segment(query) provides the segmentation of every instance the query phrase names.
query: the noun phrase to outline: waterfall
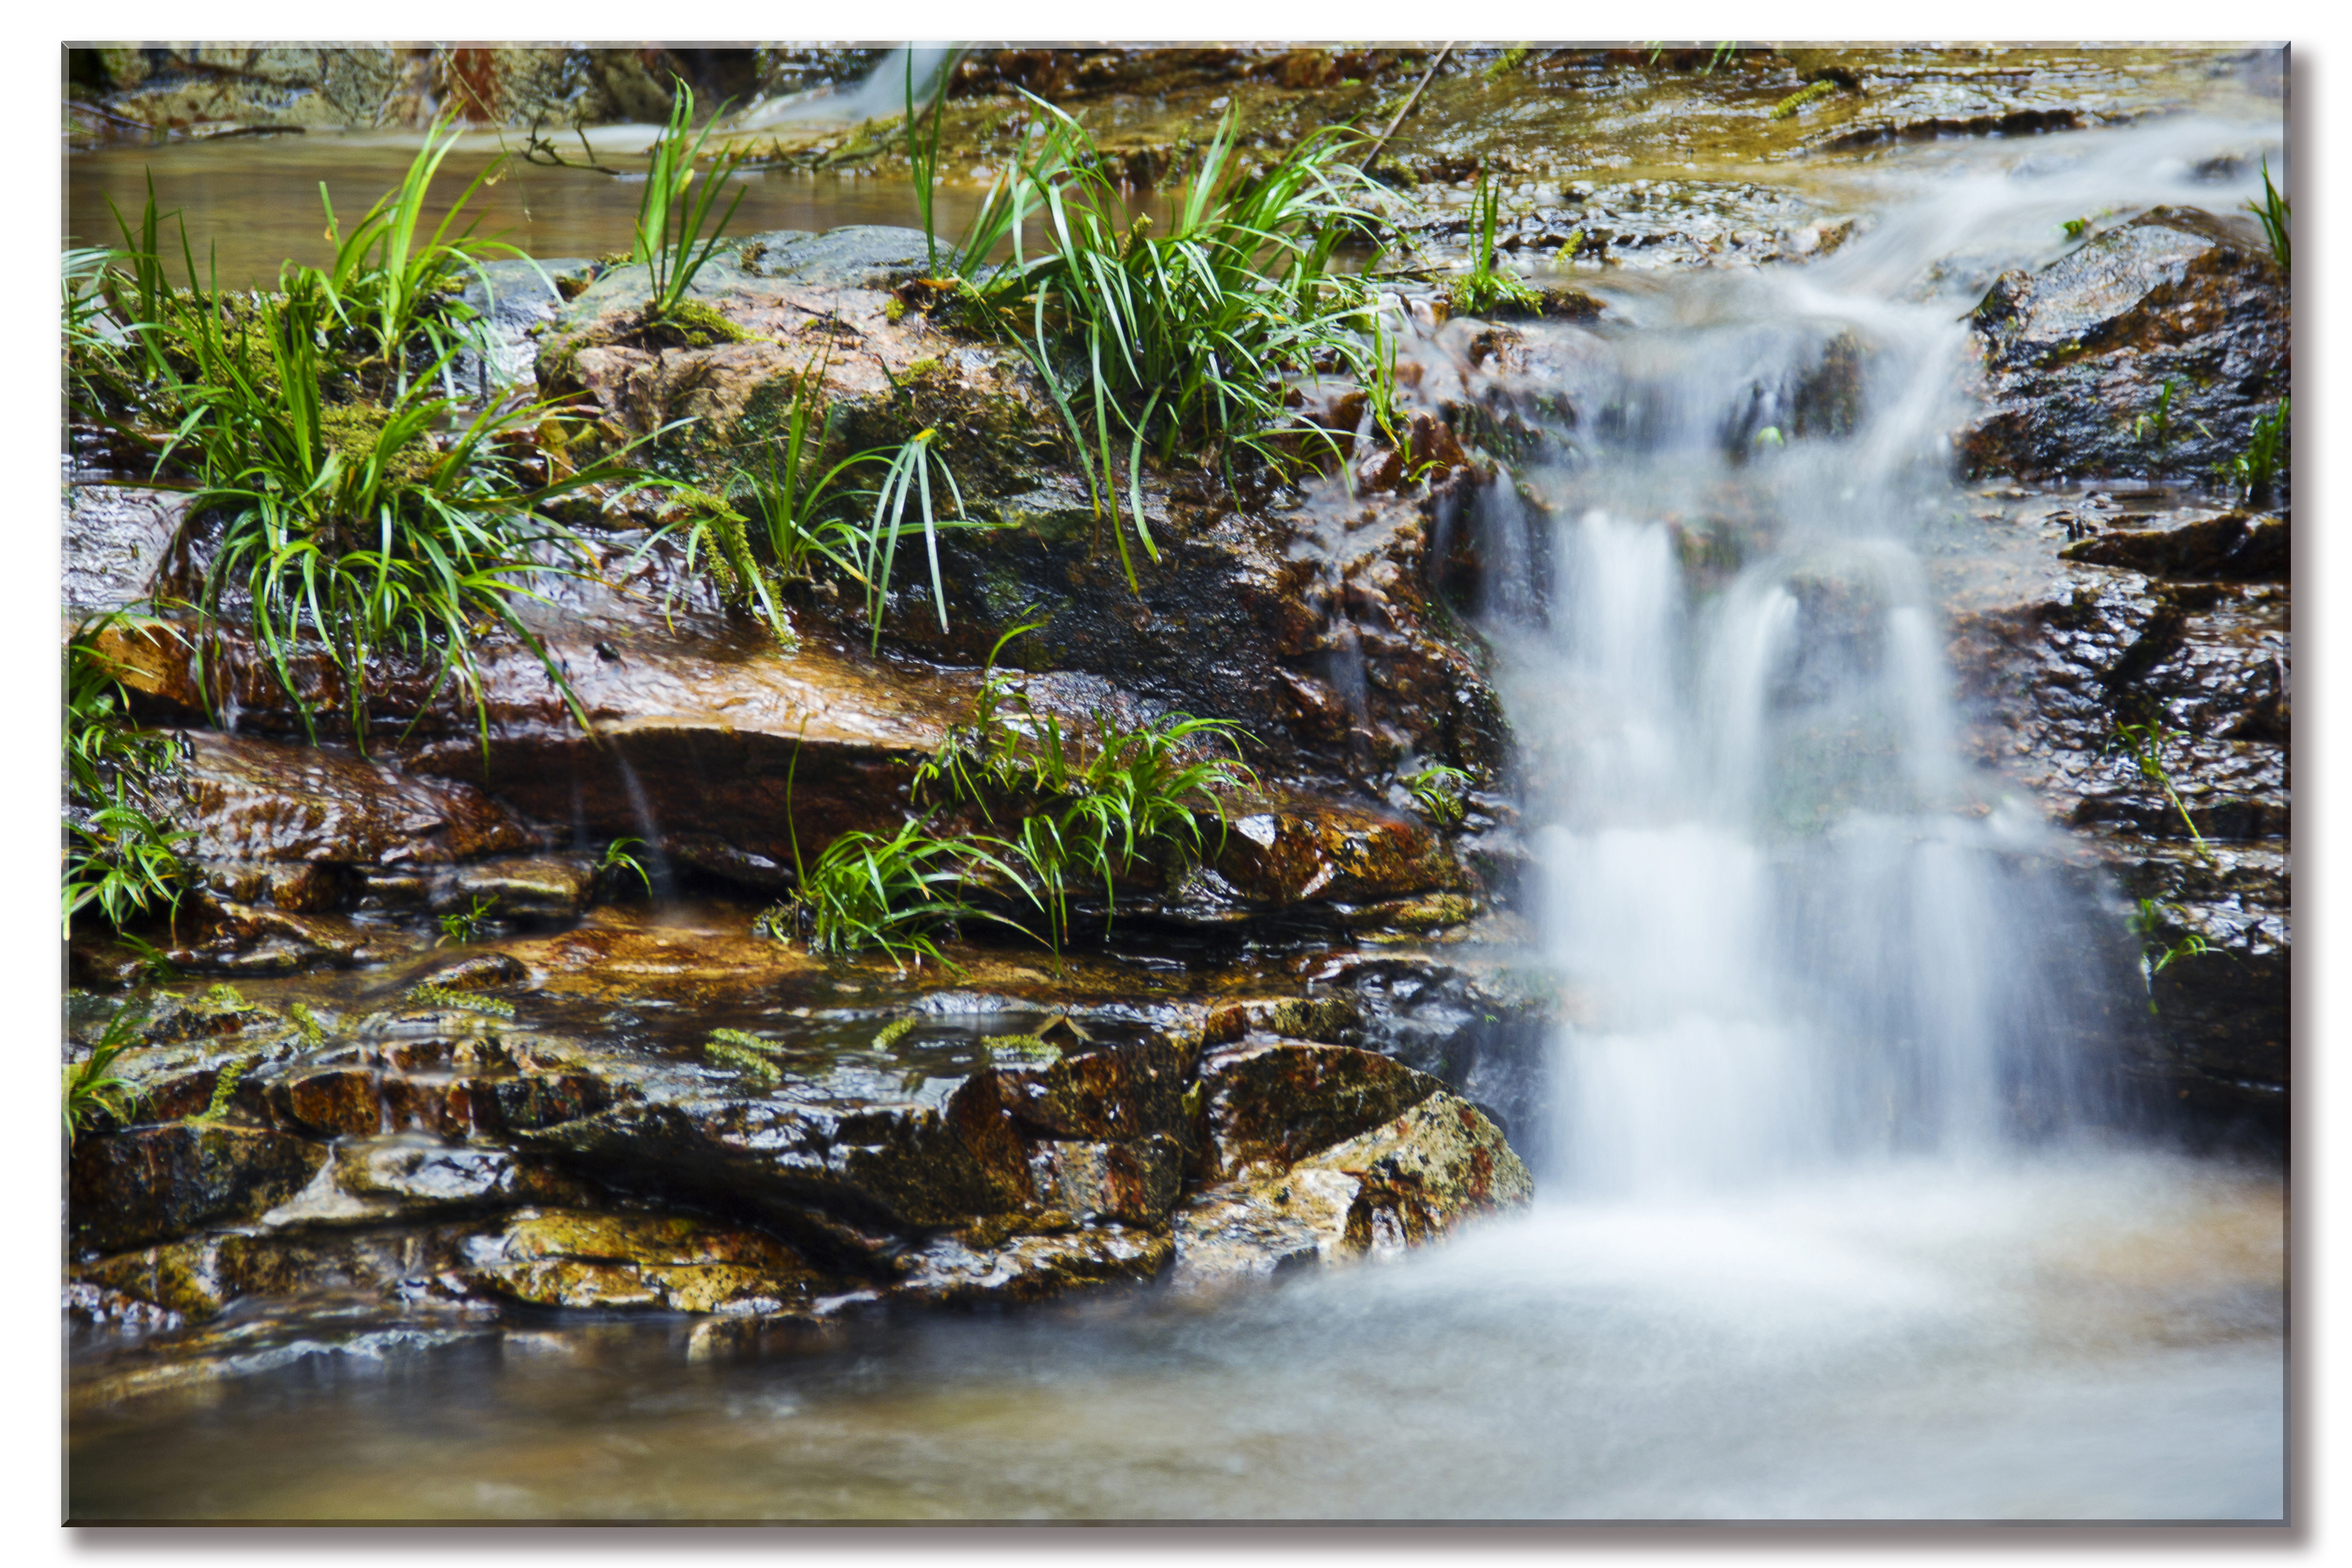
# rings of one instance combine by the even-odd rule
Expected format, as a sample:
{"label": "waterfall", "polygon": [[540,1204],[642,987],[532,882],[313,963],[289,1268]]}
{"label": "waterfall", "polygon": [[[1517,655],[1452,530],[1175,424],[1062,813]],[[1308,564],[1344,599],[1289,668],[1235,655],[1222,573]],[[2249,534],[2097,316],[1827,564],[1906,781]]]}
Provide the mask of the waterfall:
{"label": "waterfall", "polygon": [[918,102],[932,90],[937,74],[949,59],[953,46],[940,44],[898,45],[889,49],[868,75],[855,86],[832,86],[761,100],[729,119],[729,129],[745,132],[793,121],[825,121],[849,124],[903,114],[907,104],[909,56],[912,59],[913,94]]}
{"label": "waterfall", "polygon": [[[1717,1192],[1903,1156],[1979,1163],[2016,1144],[2101,1124],[2099,989],[2112,979],[2095,890],[2063,874],[2060,836],[2007,786],[1964,758],[1937,609],[1916,543],[1921,521],[1958,505],[1944,454],[1966,330],[1945,307],[1875,300],[1866,285],[1916,272],[1864,244],[1840,273],[1697,282],[1673,331],[1589,332],[1531,363],[1569,366],[1545,389],[1573,408],[1528,462],[1484,491],[1469,518],[1485,571],[1475,607],[1500,657],[1500,683],[1519,737],[1542,952],[1570,999],[1555,1044],[1557,1193],[1615,1198]],[[1815,382],[1851,371],[1864,363],[1842,427],[1795,434]]]}

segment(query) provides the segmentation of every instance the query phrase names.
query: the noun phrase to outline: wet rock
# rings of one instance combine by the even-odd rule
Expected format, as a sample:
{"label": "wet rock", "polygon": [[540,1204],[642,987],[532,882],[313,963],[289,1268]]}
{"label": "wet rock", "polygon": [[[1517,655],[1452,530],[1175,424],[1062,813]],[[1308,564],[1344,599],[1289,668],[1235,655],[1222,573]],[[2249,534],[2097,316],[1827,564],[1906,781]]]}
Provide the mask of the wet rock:
{"label": "wet rock", "polygon": [[1231,893],[1264,908],[1283,909],[1315,900],[1351,906],[1378,904],[1434,892],[1473,890],[1476,884],[1435,836],[1419,823],[1381,812],[1333,804],[1320,805],[1311,816],[1292,809],[1254,813],[1234,820],[1206,890]]}
{"label": "wet rock", "polygon": [[910,1268],[890,1294],[896,1299],[945,1306],[1044,1300],[1076,1289],[1152,1279],[1167,1268],[1176,1255],[1176,1242],[1166,1230],[1137,1230],[1116,1225],[1054,1232],[943,1236],[910,1256]]}
{"label": "wet rock", "polygon": [[478,262],[460,299],[481,318],[489,346],[487,355],[468,347],[461,351],[453,370],[457,384],[484,401],[506,388],[535,385],[536,331],[556,317],[566,297],[566,285],[575,289],[585,283],[595,264],[583,258],[522,258]]}
{"label": "wet rock", "polygon": [[870,1081],[860,1097],[823,1082],[790,1082],[756,1100],[693,1092],[681,1084],[647,1099],[519,1137],[528,1146],[557,1156],[607,1184],[720,1204],[854,1265],[868,1267],[891,1246],[890,1235],[963,1223],[971,1217],[1019,1209],[1031,1202],[1031,1180],[1022,1148],[990,1077],[983,1075],[946,1092],[893,1096]]}
{"label": "wet rock", "polygon": [[1173,1136],[1156,1134],[1145,1139],[1119,1142],[1050,1142],[1038,1144],[1028,1159],[1038,1202],[1049,1209],[1068,1212],[1087,1224],[1110,1222],[1146,1227],[1163,1226],[1179,1196],[1185,1158],[1183,1145]]}
{"label": "wet rock", "polygon": [[688,1217],[604,1214],[573,1210],[528,1209],[518,1212],[498,1231],[469,1237],[459,1246],[455,1275],[467,1289],[549,1307],[773,1314],[827,1293],[836,1283],[772,1237]]}
{"label": "wet rock", "polygon": [[[772,50],[590,47],[569,45],[435,47],[352,44],[330,47],[165,43],[92,51],[100,57],[79,131],[86,144],[103,145],[138,126],[141,134],[200,135],[254,129],[335,130],[422,129],[445,110],[465,121],[523,131],[546,126],[560,144],[571,126],[662,121],[676,80],[687,81],[705,102],[747,100],[763,80],[854,79],[867,50],[814,47]],[[778,60],[763,67],[758,56],[770,53]]]}
{"label": "wet rock", "polygon": [[441,1226],[392,1232],[216,1233],[79,1263],[74,1268],[75,1279],[164,1308],[186,1322],[202,1322],[239,1300],[340,1297],[403,1309],[445,1309],[460,1306],[459,1298],[436,1278],[454,1266],[462,1228]]}
{"label": "wet rock", "polygon": [[[331,748],[299,747],[206,729],[178,732],[184,750],[188,825],[197,833],[190,852],[200,858],[250,864],[312,863],[348,866],[443,865],[486,856],[509,855],[532,847],[533,835],[515,816],[468,783],[405,774],[392,766]],[[291,883],[298,909],[310,895],[299,882]]]}
{"label": "wet rock", "polygon": [[2291,554],[2287,519],[2281,517],[2251,517],[2240,510],[2216,516],[2193,518],[2177,526],[2145,530],[2117,529],[2078,541],[2059,552],[2064,560],[2127,567],[2150,576],[2234,580],[2285,580]]}
{"label": "wet rock", "polygon": [[[923,574],[899,578],[886,625],[888,641],[929,658],[978,665],[1011,626],[1044,616],[1046,625],[1012,647],[1012,664],[1103,675],[1147,704],[1237,719],[1282,761],[1299,742],[1326,755],[1355,746],[1349,724],[1301,727],[1293,683],[1323,680],[1334,644],[1318,635],[1318,609],[1297,602],[1307,581],[1280,521],[1241,510],[1199,473],[1142,475],[1143,512],[1162,556],[1134,562],[1140,595],[1129,592],[1087,485],[1069,463],[1057,415],[1022,356],[1000,345],[948,335],[885,289],[919,271],[924,245],[914,230],[868,228],[756,237],[698,278],[698,295],[751,338],[698,348],[643,346],[630,336],[645,291],[635,268],[606,275],[572,304],[541,353],[542,385],[588,394],[616,439],[692,416],[692,443],[675,460],[713,477],[775,433],[799,377],[820,365],[841,455],[935,429],[972,516],[1000,527],[949,531],[939,542],[949,626],[942,629]],[[1425,623],[1420,604],[1418,507],[1395,505],[1377,528],[1352,527],[1330,570],[1370,616],[1360,647],[1378,749],[1486,758],[1500,753],[1477,662]],[[1418,471],[1443,473],[1465,462],[1450,431],[1423,413],[1413,428],[1410,458]],[[804,603],[815,616],[844,615],[819,595]]]}
{"label": "wet rock", "polygon": [[1475,964],[1420,952],[1337,954],[1318,971],[1318,980],[1348,991],[1363,1023],[1349,1040],[1430,1076],[1475,1104],[1499,1126],[1524,1158],[1540,1163],[1549,1152],[1542,1136],[1551,1119],[1550,1044],[1563,1004],[1538,972],[1519,973],[1496,963]]}
{"label": "wet rock", "polygon": [[1842,151],[1864,148],[1903,140],[1933,140],[1966,136],[2012,136],[2078,129],[2085,123],[2082,110],[2072,107],[2010,108],[1976,114],[1935,113],[1920,115],[1880,114],[1829,134],[1815,143],[1822,151]]}
{"label": "wet rock", "polygon": [[597,889],[594,863],[584,854],[485,860],[459,867],[436,879],[430,902],[436,913],[466,910],[479,903],[488,905],[488,917],[501,921],[570,921],[583,912]]}
{"label": "wet rock", "polygon": [[148,600],[155,575],[186,509],[187,496],[111,484],[82,483],[67,486],[61,604],[69,612],[100,615]]}
{"label": "wet rock", "polygon": [[[2292,370],[2288,284],[2256,234],[2197,209],[2160,207],[2102,234],[2038,273],[2005,272],[1990,288],[1972,317],[1983,359],[1986,413],[1958,438],[1969,471],[2025,476],[2203,471],[2242,450],[2254,421],[2289,392]],[[2161,388],[2173,384],[2162,443],[2136,421],[2156,418]]]}
{"label": "wet rock", "polygon": [[616,1091],[596,1074],[580,1070],[534,1069],[497,1076],[419,1076],[362,1067],[329,1067],[281,1080],[270,1087],[270,1104],[285,1123],[320,1138],[415,1131],[449,1139],[494,1138],[553,1127],[595,1114],[613,1103]]}
{"label": "wet rock", "polygon": [[567,306],[543,336],[537,374],[545,395],[582,396],[612,443],[645,437],[677,419],[692,422],[656,443],[670,460],[721,475],[785,428],[803,376],[820,375],[840,455],[904,440],[927,428],[942,432],[942,449],[968,494],[1014,495],[1035,489],[1061,461],[1063,438],[1052,404],[1016,353],[950,338],[920,311],[907,310],[889,289],[924,270],[927,247],[919,230],[856,226],[820,236],[788,230],[751,237],[716,254],[697,276],[690,297],[728,321],[734,336],[696,345],[642,329],[641,314],[651,295],[645,268],[623,265],[603,274]]}
{"label": "wet rock", "polygon": [[1376,1052],[1254,1035],[1205,1054],[1200,1068],[1202,1171],[1213,1179],[1226,1179],[1287,1166],[1399,1115],[1444,1088],[1441,1082]]}
{"label": "wet rock", "polygon": [[255,1218],[305,1187],[328,1156],[323,1146],[282,1133],[234,1125],[144,1127],[76,1140],[68,1163],[68,1232],[75,1247],[114,1252],[220,1223]]}
{"label": "wet rock", "polygon": [[[1787,188],[1753,183],[1643,178],[1630,181],[1578,180],[1559,187],[1558,205],[1508,201],[1495,240],[1498,250],[1537,261],[1600,260],[1638,268],[1698,266],[1748,266],[1825,254],[1853,231],[1853,220],[1834,218]],[[1438,208],[1402,226],[1424,244],[1467,250],[1476,237],[1467,205]],[[1547,289],[1545,314],[1578,320],[1589,315],[1580,291],[1564,288],[1557,309]]]}
{"label": "wet rock", "polygon": [[1501,1133],[1476,1108],[1440,1089],[1366,1131],[1280,1171],[1228,1181],[1202,1193],[1178,1211],[1175,1221],[1176,1260],[1171,1277],[1181,1288],[1197,1288],[1278,1274],[1292,1268],[1386,1256],[1440,1239],[1476,1217],[1526,1205],[1533,1198],[1533,1181]]}
{"label": "wet rock", "polygon": [[[406,893],[383,872],[532,847],[512,809],[578,826],[595,837],[675,839],[680,859],[698,860],[697,846],[719,846],[710,868],[753,886],[783,887],[791,878],[793,827],[812,846],[852,827],[896,827],[907,779],[967,706],[972,676],[894,670],[807,642],[788,658],[762,646],[632,635],[619,661],[598,655],[599,626],[574,622],[545,640],[563,664],[598,734],[582,733],[535,658],[508,644],[488,647],[481,664],[492,731],[487,758],[467,712],[433,708],[416,728],[431,736],[404,749],[398,772],[322,749],[313,752],[232,737],[208,752],[206,779],[224,814],[214,847],[240,860],[373,855],[383,898],[429,898],[432,879],[414,879]],[[204,711],[182,640],[125,633],[100,639],[126,668],[126,682],[159,709],[194,718]],[[247,724],[289,734],[299,727],[250,647],[215,658],[237,682]],[[389,679],[372,711],[386,729],[415,720],[425,689]],[[506,804],[479,816],[484,790]],[[331,686],[331,669],[310,672]]]}
{"label": "wet rock", "polygon": [[1013,1070],[996,1068],[982,1076],[1007,1115],[1034,1135],[1064,1139],[1130,1141],[1160,1136],[1181,1136],[1188,1123],[1181,1100],[1197,1053],[1177,1039],[1163,1038],[1142,1044],[1103,1047],[1063,1057],[1040,1069]]}
{"label": "wet rock", "polygon": [[[2171,582],[2124,567],[2068,561],[2021,602],[1966,608],[1958,618],[1953,666],[1963,674],[1979,754],[2026,787],[2051,816],[2082,828],[2132,903],[2115,911],[2154,926],[2126,940],[2147,961],[2153,1015],[2117,1024],[2120,1070],[2134,1096],[2168,1117],[2183,1111],[2214,1132],[2275,1143],[2285,1134],[2291,958],[2288,589],[2259,583]],[[2199,573],[2240,559],[2252,531],[2242,514],[2189,510],[2168,519],[2174,526],[2102,532],[2083,542],[2155,568]]]}

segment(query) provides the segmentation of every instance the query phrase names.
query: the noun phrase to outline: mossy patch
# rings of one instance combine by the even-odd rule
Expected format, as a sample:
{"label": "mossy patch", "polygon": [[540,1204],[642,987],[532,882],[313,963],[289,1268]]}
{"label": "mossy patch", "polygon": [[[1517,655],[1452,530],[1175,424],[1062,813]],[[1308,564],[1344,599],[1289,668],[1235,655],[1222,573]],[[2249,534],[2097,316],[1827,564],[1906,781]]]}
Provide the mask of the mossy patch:
{"label": "mossy patch", "polygon": [[651,348],[709,348],[721,343],[749,341],[754,336],[707,302],[688,299],[681,300],[657,317],[645,316],[635,335],[644,346]]}

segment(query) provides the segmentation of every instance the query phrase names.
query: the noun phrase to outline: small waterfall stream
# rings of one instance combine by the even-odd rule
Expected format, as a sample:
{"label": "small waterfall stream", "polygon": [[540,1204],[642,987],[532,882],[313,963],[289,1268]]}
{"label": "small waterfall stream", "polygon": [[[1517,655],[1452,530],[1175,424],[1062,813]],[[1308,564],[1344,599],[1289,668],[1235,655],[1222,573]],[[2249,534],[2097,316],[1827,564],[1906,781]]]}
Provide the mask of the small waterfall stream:
{"label": "small waterfall stream", "polygon": [[[1874,353],[1854,400],[1871,413],[1811,453],[1738,440],[1764,389],[1838,373],[1839,320],[1806,321],[1803,293],[1759,282],[1725,291],[1727,321],[1689,328],[1671,356],[1652,355],[1638,337],[1605,374],[1601,429],[1559,429],[1544,459],[1482,495],[1473,523],[1489,565],[1486,622],[1503,656],[1509,710],[1530,756],[1527,806],[1547,954],[1580,1004],[1558,1043],[1561,1172],[1577,1193],[1732,1187],[1835,1161],[1903,1152],[1982,1157],[2021,1129],[2053,1132],[2097,1113],[2075,1048],[2095,1037],[2071,1011],[2074,967],[2107,978],[2095,908],[2046,881],[2051,836],[2029,805],[1960,763],[1935,605],[1905,536],[1928,487],[1913,455],[1940,436],[1936,400],[1905,394],[1942,381],[1949,347],[1932,321]],[[1746,312],[1778,309],[1815,330],[1770,332],[1771,361]]]}
{"label": "small waterfall stream", "polygon": [[[1382,1518],[2276,1518],[2284,1470],[2277,1180],[2116,1138],[2099,1069],[2104,1004],[2137,986],[2096,882],[2062,865],[2060,831],[1966,754],[1927,546],[1958,501],[1944,437],[1961,414],[1964,315],[1992,269],[2051,256],[2056,224],[2098,204],[2219,198],[2189,173],[2216,127],[2185,115],[2123,131],[2043,138],[2032,162],[1990,143],[1864,169],[1875,226],[1805,268],[1611,279],[1605,329],[1532,327],[1514,413],[1534,430],[1509,475],[1439,528],[1480,562],[1475,611],[1517,736],[1533,964],[1559,982],[1552,1124],[1512,1132],[1538,1166],[1536,1209],[1386,1263],[1313,1274],[1215,1304],[1147,1296],[1080,1310],[922,1321],[742,1367],[682,1363],[674,1325],[522,1334],[394,1375],[371,1366],[94,1435],[79,1457],[92,1494],[190,1496],[260,1517]],[[1467,322],[1423,333],[1424,395],[1457,374]],[[895,54],[872,79],[896,100],[905,68]]]}

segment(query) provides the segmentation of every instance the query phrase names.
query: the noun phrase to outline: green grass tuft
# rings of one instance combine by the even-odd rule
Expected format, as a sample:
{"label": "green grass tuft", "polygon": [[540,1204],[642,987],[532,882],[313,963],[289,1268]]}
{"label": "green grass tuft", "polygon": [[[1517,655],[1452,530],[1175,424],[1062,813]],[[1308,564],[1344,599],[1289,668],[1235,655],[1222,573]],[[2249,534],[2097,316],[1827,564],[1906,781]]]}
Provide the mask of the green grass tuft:
{"label": "green grass tuft", "polygon": [[1496,264],[1495,238],[1498,223],[1499,193],[1491,189],[1483,172],[1473,195],[1472,216],[1475,236],[1470,272],[1454,282],[1449,297],[1456,312],[1482,317],[1507,309],[1513,312],[1541,313],[1543,297],[1527,284]]}

